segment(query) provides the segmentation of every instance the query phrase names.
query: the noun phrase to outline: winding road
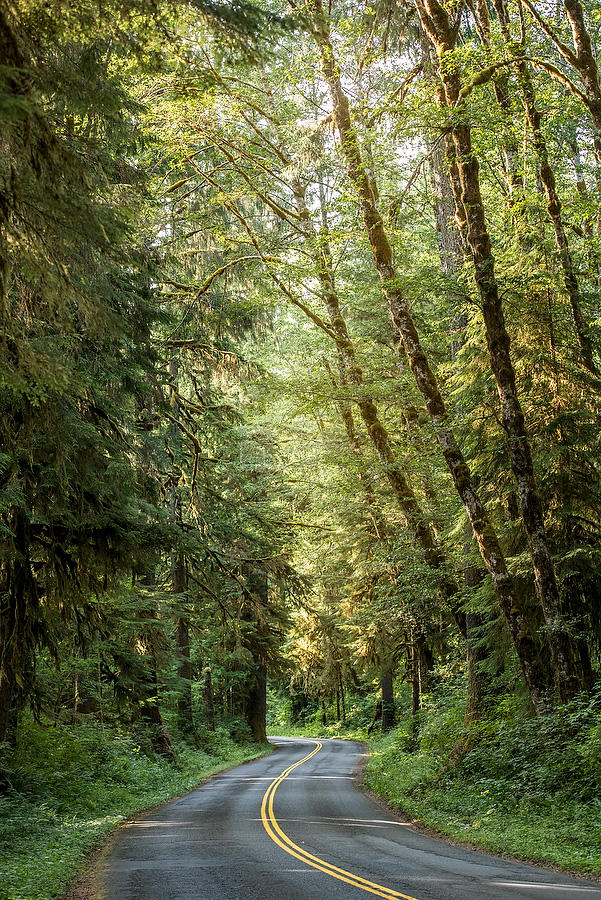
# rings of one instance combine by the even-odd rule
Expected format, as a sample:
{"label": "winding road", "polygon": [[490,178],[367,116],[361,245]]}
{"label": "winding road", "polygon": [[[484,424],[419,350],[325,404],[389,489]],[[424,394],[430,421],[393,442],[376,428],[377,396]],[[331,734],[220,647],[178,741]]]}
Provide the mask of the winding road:
{"label": "winding road", "polygon": [[601,900],[601,885],[459,847],[423,834],[382,809],[354,786],[353,776],[362,751],[360,744],[339,740],[318,741],[296,738],[272,738],[278,749],[269,756],[221,774],[184,797],[136,819],[119,831],[103,861],[101,892],[105,900],[285,900],[359,900],[373,896],[397,900],[528,900],[539,897],[551,900]]}

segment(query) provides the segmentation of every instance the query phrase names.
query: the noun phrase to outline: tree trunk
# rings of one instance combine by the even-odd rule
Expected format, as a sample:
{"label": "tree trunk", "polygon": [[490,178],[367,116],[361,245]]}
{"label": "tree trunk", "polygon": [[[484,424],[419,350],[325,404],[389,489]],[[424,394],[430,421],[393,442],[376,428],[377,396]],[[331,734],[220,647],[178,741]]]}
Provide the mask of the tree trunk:
{"label": "tree trunk", "polygon": [[[31,558],[31,523],[24,509],[15,507],[9,526],[13,533],[11,558],[6,560],[0,569],[2,577],[0,583],[0,742],[6,739],[12,708],[20,707],[33,688],[35,667],[35,648],[38,635],[40,598]],[[29,486],[26,482],[25,492],[27,505],[32,505]]]}
{"label": "tree trunk", "polygon": [[403,297],[393,263],[392,250],[366,174],[363,167],[359,145],[352,125],[348,101],[342,88],[325,18],[320,0],[313,0],[313,33],[320,51],[322,67],[332,100],[334,117],[347,167],[348,174],[359,198],[366,231],[385,295],[411,369],[430,415],[440,447],[457,491],[465,506],[482,556],[490,573],[499,603],[508,623],[510,632],[534,706],[541,712],[550,686],[548,673],[539,666],[535,651],[536,643],[514,591],[500,543],[476,490],[471,473],[448,423],[446,409],[433,372],[423,349],[408,306]]}
{"label": "tree trunk", "polygon": [[143,682],[140,709],[141,718],[149,729],[152,747],[156,753],[169,759],[173,759],[173,751],[169,737],[163,724],[158,695],[158,681],[154,661],[148,668]]}
{"label": "tree trunk", "polygon": [[393,686],[393,675],[391,670],[381,673],[382,716],[381,714],[381,727],[382,733],[385,733],[394,727],[396,715]]}
{"label": "tree trunk", "polygon": [[266,668],[262,664],[258,670],[251,678],[246,709],[246,719],[251,731],[252,740],[261,743],[267,743],[266,726],[267,696],[266,692],[267,680]]}
{"label": "tree trunk", "polygon": [[[482,632],[486,626],[487,622],[486,618],[479,614],[470,612],[466,615],[468,628],[467,639],[467,681],[467,700],[464,718],[464,729],[452,750],[448,759],[451,765],[456,764],[475,744],[474,733],[470,726],[482,719],[486,714],[492,696],[490,674],[484,670],[483,665],[490,658],[488,648],[482,644]],[[475,576],[479,579],[480,573],[474,572]]]}
{"label": "tree trunk", "polygon": [[8,735],[12,709],[12,686],[6,677],[0,681],[0,746],[8,739]]}
{"label": "tree trunk", "polygon": [[[439,241],[439,250],[443,272],[450,278],[457,279],[464,256],[462,252],[463,246],[458,227],[454,224],[450,209],[455,210],[450,174],[445,170],[442,152],[431,156],[431,165],[435,173],[435,182],[438,186],[436,197],[437,220],[439,231],[444,231],[444,240]],[[466,613],[466,635],[467,695],[465,718],[466,725],[475,721],[485,712],[485,699],[490,693],[490,676],[482,667],[489,654],[488,648],[474,638],[478,628],[484,626],[485,618],[475,613]],[[465,319],[458,311],[451,339],[450,357],[453,364],[465,340]],[[467,589],[477,587],[485,576],[486,572],[469,565],[464,571],[464,584]],[[489,29],[488,10],[485,0],[478,0],[477,7],[485,17]],[[469,553],[471,535],[467,529],[465,553]],[[428,689],[420,676],[420,689],[423,694]],[[512,154],[506,149],[505,155],[508,162]],[[512,179],[508,178],[509,184],[515,186]],[[514,147],[510,139],[509,148]],[[501,94],[506,87],[504,82]],[[483,30],[488,33],[484,25]]]}
{"label": "tree trunk", "polygon": [[[253,741],[265,743],[267,739],[266,734],[266,718],[267,704],[266,693],[267,673],[266,662],[259,642],[258,646],[252,639],[246,644],[254,658],[254,671],[251,672],[245,706],[245,718],[250,728]],[[266,572],[254,567],[250,564],[245,564],[243,570],[246,577],[249,593],[254,596],[256,602],[266,611],[268,606],[268,577]],[[265,638],[268,634],[268,626],[259,620],[256,614],[249,605],[245,615],[245,619],[252,622],[261,637]]]}
{"label": "tree trunk", "polygon": [[412,751],[418,746],[419,738],[419,723],[418,716],[421,706],[421,701],[419,677],[419,662],[414,638],[413,629],[410,629],[407,635],[408,642],[407,649],[407,673],[411,691],[411,729],[410,746]]}
{"label": "tree trunk", "polygon": [[[147,661],[142,661],[141,672],[140,697],[140,716],[149,729],[151,743],[154,751],[168,759],[172,759],[174,755],[170,740],[163,723],[160,707],[156,657],[152,632],[147,627],[140,631],[140,643],[144,648]],[[156,584],[156,576],[152,572],[140,580],[142,585],[153,588]],[[156,619],[156,611],[148,608],[139,612],[141,620],[149,620]]]}
{"label": "tree trunk", "polygon": [[[547,633],[559,696],[565,702],[581,688],[575,665],[571,639],[561,613],[559,590],[546,536],[541,502],[535,479],[530,446],[523,413],[516,386],[516,379],[510,352],[510,343],[494,270],[495,265],[480,192],[479,165],[471,144],[471,129],[465,118],[454,114],[453,139],[462,195],[456,199],[467,216],[467,240],[471,251],[484,320],[489,356],[501,403],[503,425],[507,436],[511,466],[518,489],[523,521],[527,535],[533,566],[536,589],[545,617]],[[422,26],[434,44],[439,60],[454,49],[455,39],[447,11],[437,0],[416,0]],[[461,78],[457,68],[441,65],[441,74],[447,107],[454,111],[460,102]]]}
{"label": "tree trunk", "polygon": [[[176,645],[178,660],[179,695],[177,701],[178,725],[182,734],[192,736],[194,732],[192,695],[192,672],[190,650],[189,622],[185,614],[181,611],[185,603],[188,584],[186,559],[180,551],[173,559],[171,578],[172,592],[180,599],[176,601],[179,608],[176,625]],[[173,433],[171,439],[173,445],[169,451],[173,466],[170,482],[170,504],[173,523],[182,528],[182,510],[178,487],[180,475],[176,467],[177,459],[181,452],[181,433],[177,425],[180,420],[181,411],[178,397],[179,377],[179,361],[174,355],[169,362],[169,373],[171,378],[170,393],[170,404],[174,420]]]}
{"label": "tree trunk", "polygon": [[464,724],[468,726],[481,719],[486,712],[488,702],[491,698],[491,681],[490,676],[483,668],[490,655],[488,649],[482,642],[483,637],[482,633],[488,623],[486,617],[478,613],[468,613],[467,617],[468,625],[468,635],[467,639],[468,649],[468,693],[464,720]]}
{"label": "tree trunk", "polygon": [[409,651],[409,662],[411,693],[411,707],[412,717],[415,719],[421,707],[421,700],[419,676],[419,664],[416,644],[412,642]]}
{"label": "tree trunk", "polygon": [[163,724],[159,700],[159,689],[155,663],[151,654],[152,660],[145,671],[141,687],[140,713],[142,720],[149,729],[152,747],[156,753],[170,759],[174,758],[170,740]]}
{"label": "tree trunk", "polygon": [[194,734],[192,695],[192,669],[190,651],[189,621],[181,617],[177,619],[176,632],[176,642],[179,659],[178,670],[178,677],[180,681],[180,694],[177,701],[178,711],[178,723],[181,731],[186,734]]}
{"label": "tree trunk", "polygon": [[430,164],[435,198],[434,211],[438,242],[439,253],[442,270],[445,276],[455,281],[463,265],[465,255],[458,226],[456,220],[456,210],[449,172],[445,168],[447,155],[443,144],[437,142],[430,151]]}
{"label": "tree trunk", "polygon": [[[192,671],[190,645],[189,622],[185,616],[180,614],[177,619],[176,626],[176,646],[178,657],[178,666],[177,671],[179,682],[179,695],[177,700],[178,724],[182,733],[192,735],[194,731],[192,695]],[[172,589],[174,594],[183,597],[187,590],[187,575],[185,559],[182,554],[177,554],[172,572]]]}
{"label": "tree trunk", "polygon": [[215,731],[215,716],[211,669],[206,667],[203,673],[203,710],[205,727],[210,731]]}

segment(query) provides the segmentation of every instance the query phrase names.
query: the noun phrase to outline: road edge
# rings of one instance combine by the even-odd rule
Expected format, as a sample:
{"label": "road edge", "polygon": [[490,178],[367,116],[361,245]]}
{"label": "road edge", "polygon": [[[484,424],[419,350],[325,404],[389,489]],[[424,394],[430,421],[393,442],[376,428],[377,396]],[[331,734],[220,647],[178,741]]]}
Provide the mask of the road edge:
{"label": "road edge", "polygon": [[106,900],[100,884],[100,875],[103,862],[121,829],[131,824],[138,816],[147,815],[159,810],[197,790],[219,775],[268,756],[275,751],[277,747],[273,746],[253,757],[218,769],[202,777],[198,784],[183,793],[176,794],[158,804],[148,807],[143,807],[129,816],[113,828],[109,833],[102,836],[96,845],[86,852],[80,868],[64,892],[56,900]]}
{"label": "road edge", "polygon": [[472,842],[459,840],[436,830],[410,815],[399,805],[391,803],[380,796],[365,784],[366,768],[371,755],[370,747],[365,741],[354,739],[336,738],[361,745],[365,750],[358,757],[353,776],[353,781],[356,787],[382,809],[419,833],[439,840],[450,845],[476,851],[490,856],[509,861],[529,864],[553,872],[564,874],[597,884],[601,882],[601,874],[597,875],[586,873],[552,864],[547,861],[534,858],[495,851]]}

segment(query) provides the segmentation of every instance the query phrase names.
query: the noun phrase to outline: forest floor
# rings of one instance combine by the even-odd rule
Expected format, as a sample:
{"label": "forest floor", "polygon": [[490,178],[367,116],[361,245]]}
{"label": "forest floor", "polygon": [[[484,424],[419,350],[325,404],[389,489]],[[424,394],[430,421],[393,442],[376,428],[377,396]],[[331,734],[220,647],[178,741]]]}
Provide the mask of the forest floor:
{"label": "forest floor", "polygon": [[[110,832],[136,813],[188,792],[213,774],[269,752],[263,745],[235,743],[225,730],[207,735],[204,750],[178,746],[174,763],[143,750],[131,737],[96,725],[79,725],[75,727],[42,728],[29,722],[23,727],[16,753],[0,769],[0,900],[49,900],[61,896],[86,863],[89,854],[102,843]],[[85,897],[85,885],[82,881],[80,897]]]}

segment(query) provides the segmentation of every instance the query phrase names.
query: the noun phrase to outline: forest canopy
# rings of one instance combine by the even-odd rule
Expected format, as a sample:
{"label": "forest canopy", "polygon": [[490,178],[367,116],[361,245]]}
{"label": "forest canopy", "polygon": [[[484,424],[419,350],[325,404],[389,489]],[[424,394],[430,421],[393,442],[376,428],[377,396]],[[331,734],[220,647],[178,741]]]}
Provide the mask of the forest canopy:
{"label": "forest canopy", "polygon": [[0,0],[0,743],[9,768],[23,731],[101,726],[139,738],[149,750],[173,762],[183,746],[208,747],[219,727],[238,740],[266,741],[267,718],[283,727],[349,719],[387,732],[406,716],[414,752],[429,708],[451,696],[459,712],[445,760],[455,766],[486,738],[486,725],[511,706],[515,720],[549,722],[567,709],[587,708],[586,727],[597,725],[601,624],[601,335],[601,83],[597,62],[601,15],[594,0],[376,0],[372,2],[95,0]]}

